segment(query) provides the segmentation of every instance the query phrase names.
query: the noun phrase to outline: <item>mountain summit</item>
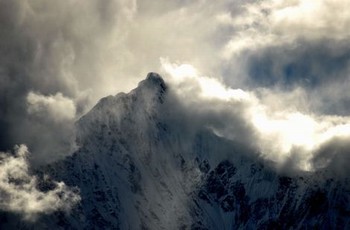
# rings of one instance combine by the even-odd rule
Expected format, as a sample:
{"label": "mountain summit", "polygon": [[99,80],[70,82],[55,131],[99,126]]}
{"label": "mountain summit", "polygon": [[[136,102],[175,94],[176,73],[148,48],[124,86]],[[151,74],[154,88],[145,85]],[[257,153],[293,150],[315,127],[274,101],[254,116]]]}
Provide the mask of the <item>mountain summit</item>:
{"label": "mountain summit", "polygon": [[176,115],[172,102],[167,95],[169,89],[163,79],[157,73],[149,73],[146,79],[140,82],[137,88],[126,94],[122,93],[101,99],[94,108],[76,122],[78,150],[70,157],[47,167],[42,171],[55,179],[64,181],[68,186],[76,186],[80,189],[81,203],[70,213],[59,212],[42,217],[33,225],[24,222],[12,223],[4,221],[6,217],[0,216],[0,227],[22,229],[54,229],[58,228],[71,229],[261,229],[349,229],[350,200],[347,186],[337,180],[323,179],[315,174],[281,175],[252,154],[250,149],[220,137],[204,127],[187,132],[189,122],[187,116]]}
{"label": "mountain summit", "polygon": [[160,87],[158,88],[164,91],[166,90],[166,85],[162,77],[158,74],[154,72],[150,72],[149,74],[148,72],[146,79],[140,82],[138,86],[139,88],[146,87]]}

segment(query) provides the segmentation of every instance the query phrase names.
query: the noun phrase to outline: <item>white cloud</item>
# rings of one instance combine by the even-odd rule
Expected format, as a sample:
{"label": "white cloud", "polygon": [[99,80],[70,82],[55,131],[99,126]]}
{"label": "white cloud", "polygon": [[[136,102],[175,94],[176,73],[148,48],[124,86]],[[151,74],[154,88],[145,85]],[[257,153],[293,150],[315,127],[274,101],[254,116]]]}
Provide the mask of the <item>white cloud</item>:
{"label": "white cloud", "polygon": [[72,120],[74,119],[76,114],[76,110],[74,102],[70,99],[62,95],[62,93],[58,93],[54,95],[44,96],[46,95],[39,94],[31,92],[27,95],[28,109],[28,113],[37,115],[45,117],[49,116],[53,120],[57,122],[62,122]]}
{"label": "white cloud", "polygon": [[72,190],[62,182],[52,181],[54,188],[47,191],[41,191],[37,188],[39,182],[37,177],[29,174],[29,164],[27,160],[28,150],[25,145],[16,146],[14,155],[10,153],[0,152],[0,192],[1,196],[0,203],[0,210],[8,211],[21,214],[23,215],[25,219],[30,220],[34,219],[41,214],[48,214],[60,210],[67,211],[80,201],[80,197],[77,192]]}
{"label": "white cloud", "polygon": [[216,19],[222,24],[232,26],[235,30],[235,34],[227,44],[223,52],[224,57],[229,58],[233,55],[238,55],[245,50],[253,50],[271,46],[287,45],[292,47],[297,43],[299,39],[311,41],[326,39],[339,41],[349,39],[350,33],[348,29],[350,25],[350,14],[348,10],[350,3],[346,0],[328,0],[320,1],[298,0],[289,0],[285,1],[279,0],[266,0],[246,4],[244,13],[233,17],[228,14],[222,14]]}
{"label": "white cloud", "polygon": [[314,170],[312,163],[313,158],[322,147],[333,140],[345,138],[350,138],[350,117],[329,116],[308,114],[295,111],[286,111],[281,108],[278,110],[273,110],[267,105],[259,105],[251,109],[251,116],[247,118],[250,119],[259,136],[260,146],[264,155],[272,160],[283,163],[293,157],[293,153],[303,157],[303,159],[298,163],[299,168],[306,170]]}
{"label": "white cloud", "polygon": [[176,90],[181,91],[185,91],[181,93],[190,94],[196,91],[201,98],[214,99],[218,99],[226,101],[234,100],[238,101],[247,100],[251,99],[249,94],[240,89],[232,89],[227,87],[221,82],[217,79],[200,75],[198,71],[192,65],[188,64],[183,64],[179,65],[170,63],[167,59],[162,58],[160,59],[163,70],[172,77],[168,80],[176,87]]}
{"label": "white cloud", "polygon": [[[293,167],[304,170],[311,171],[316,169],[312,161],[318,151],[333,141],[339,139],[346,139],[350,138],[350,117],[318,115],[309,112],[298,107],[293,108],[292,106],[297,104],[297,98],[292,99],[277,93],[270,91],[259,96],[253,91],[246,91],[239,89],[232,89],[226,86],[217,79],[200,75],[199,71],[189,64],[183,65],[179,65],[170,63],[165,59],[161,60],[167,78],[182,103],[187,105],[187,110],[198,110],[199,114],[192,112],[198,120],[202,119],[204,124],[208,127],[213,128],[216,133],[229,138],[243,142],[259,149],[263,156],[281,165],[295,158]],[[282,101],[291,103],[288,106],[280,102],[272,103],[281,100],[281,96],[285,98]],[[245,136],[244,131],[251,134],[250,136]],[[206,114],[210,114],[210,119],[206,119]],[[296,91],[295,96],[302,93]],[[245,123],[242,127],[241,123]]]}

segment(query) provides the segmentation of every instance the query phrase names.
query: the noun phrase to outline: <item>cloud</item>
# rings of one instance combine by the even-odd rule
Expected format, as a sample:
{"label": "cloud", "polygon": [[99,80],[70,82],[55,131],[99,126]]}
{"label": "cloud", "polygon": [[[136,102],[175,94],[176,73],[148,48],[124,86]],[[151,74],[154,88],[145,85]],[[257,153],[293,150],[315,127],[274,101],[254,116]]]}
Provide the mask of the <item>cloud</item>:
{"label": "cloud", "polygon": [[[320,137],[329,129],[340,126],[347,122],[349,110],[350,58],[347,1],[343,0],[308,1],[304,0],[266,0],[262,1],[222,0],[213,2],[205,0],[193,1],[142,1],[109,0],[104,2],[93,0],[82,1],[70,0],[61,2],[6,0],[0,2],[0,69],[0,107],[5,109],[0,110],[0,149],[4,151],[19,143],[26,143],[31,150],[33,158],[38,162],[45,162],[68,155],[75,149],[74,121],[92,107],[97,100],[104,96],[133,88],[149,71],[164,71],[169,75],[178,76],[170,79],[188,111],[206,124],[213,126],[218,134],[243,141],[258,140],[257,145],[266,152],[273,152],[284,151],[281,158],[285,160],[298,149],[306,148],[306,138],[300,147],[286,129],[316,123],[308,135],[319,138],[310,155],[302,154],[299,158],[308,163],[317,155],[317,146],[332,142]],[[166,57],[174,63],[189,63],[188,65],[172,64],[168,61],[159,62],[159,57]],[[266,123],[274,127],[272,131],[266,132]],[[276,141],[276,148],[271,145]],[[292,130],[298,136],[298,131]]]}
{"label": "cloud", "polygon": [[346,116],[349,112],[349,102],[350,95],[346,89],[349,85],[350,79],[350,48],[348,26],[350,22],[350,14],[345,10],[349,3],[343,0],[319,1],[289,0],[291,1],[266,0],[264,1],[256,1],[242,4],[241,13],[233,12],[229,9],[218,14],[217,19],[223,28],[230,31],[229,38],[221,48],[222,60],[221,72],[225,77],[225,83],[233,87],[241,87],[255,91],[259,88],[268,89],[274,93],[284,91],[292,94],[296,91],[304,92],[298,95],[295,101],[308,101],[309,111],[319,114],[338,115]]}
{"label": "cloud", "polygon": [[29,92],[26,98],[27,104],[26,119],[20,124],[22,125],[21,129],[30,131],[17,134],[17,136],[22,137],[22,139],[26,140],[26,144],[30,145],[35,154],[32,155],[31,159],[34,165],[49,163],[67,156],[74,152],[77,148],[75,140],[75,128],[74,124],[76,119],[76,111],[75,102],[71,99],[62,95],[62,93],[47,96],[39,94],[33,92]]}
{"label": "cloud", "polygon": [[32,149],[33,157],[40,161],[44,161],[54,156],[67,154],[74,139],[72,131],[74,120],[83,114],[102,96],[130,86],[129,80],[116,76],[118,72],[123,72],[123,64],[128,52],[123,45],[127,33],[128,25],[136,11],[136,1],[74,1],[57,2],[37,1],[10,1],[6,0],[0,2],[0,52],[4,55],[0,56],[0,107],[5,109],[0,110],[0,150],[7,150],[16,144],[25,143]]}
{"label": "cloud", "polygon": [[[71,130],[66,135],[62,130],[54,134],[59,120],[64,127],[68,118],[72,118],[73,112],[72,103],[63,102],[65,98],[71,100],[75,107],[75,119],[79,118],[103,96],[132,89],[149,72],[159,70],[159,56],[167,56],[180,60],[185,59],[198,64],[206,62],[214,65],[213,58],[214,48],[210,45],[203,48],[206,39],[211,39],[216,23],[200,23],[216,9],[207,10],[204,2],[162,1],[155,5],[149,1],[108,0],[103,2],[94,0],[81,1],[71,0],[61,2],[6,0],[0,2],[0,52],[4,55],[0,56],[0,107],[5,109],[0,111],[0,149],[6,150],[19,143],[26,143],[31,149],[33,156],[43,156],[39,151],[45,148],[45,154],[50,154],[49,148],[56,149],[64,136],[71,136]],[[45,118],[43,123],[38,117],[47,113],[52,120]],[[46,142],[42,141],[48,134],[55,137]],[[176,31],[168,25],[176,24]],[[204,14],[192,14],[199,10]],[[179,47],[191,47],[191,49],[179,49]],[[35,97],[34,95],[45,95],[42,97]],[[206,63],[203,67],[210,66]],[[54,143],[55,138],[59,141]]]}
{"label": "cloud", "polygon": [[259,49],[270,46],[291,45],[295,45],[300,40],[306,40],[311,41],[327,39],[338,41],[349,39],[350,34],[347,29],[350,24],[350,15],[345,8],[350,4],[345,0],[332,0],[320,1],[294,0],[280,1],[282,0],[266,0],[245,4],[244,8],[245,10],[243,14],[233,17],[228,13],[220,15],[218,18],[221,23],[233,26],[237,30],[234,36],[226,46],[224,52],[224,56],[228,57],[232,55],[237,55],[244,50]]}
{"label": "cloud", "polygon": [[[246,143],[252,138],[252,133],[248,123],[244,120],[246,111],[256,103],[256,99],[254,95],[239,89],[230,89],[217,79],[201,75],[201,73],[190,64],[181,64],[171,63],[166,59],[161,59],[164,75],[166,80],[175,94],[186,113],[190,114],[189,117],[195,117],[198,126],[205,126],[213,129],[217,134]],[[230,125],[226,125],[229,121]]]}
{"label": "cloud", "polygon": [[30,92],[27,97],[27,101],[29,105],[28,110],[29,114],[34,114],[40,116],[48,116],[57,122],[71,120],[75,118],[76,111],[74,103],[71,99],[65,97],[60,93],[55,94],[57,95],[46,96]]}
{"label": "cloud", "polygon": [[[288,1],[266,0],[242,4],[242,13],[233,13],[228,9],[217,16],[217,20],[227,31],[230,27],[230,38],[221,49],[223,58],[233,67],[227,66],[226,68],[231,69],[229,73],[238,78],[253,78],[250,83],[257,84],[262,83],[266,86],[273,85],[277,82],[287,84],[293,83],[294,77],[300,83],[302,78],[306,82],[316,83],[320,79],[331,79],[340,75],[348,75],[349,65],[349,35],[347,28],[350,21],[350,15],[345,9],[349,2],[343,0],[329,1],[314,1],[292,0]],[[238,79],[230,81],[239,83]]]}
{"label": "cloud", "polygon": [[38,188],[40,183],[44,183],[35,176],[30,174],[30,167],[27,158],[29,153],[27,148],[24,144],[19,146],[16,146],[14,154],[2,152],[0,152],[0,192],[1,196],[0,205],[0,210],[12,212],[20,214],[27,220],[34,220],[41,214],[48,214],[57,211],[68,211],[80,201],[80,197],[74,189],[68,187],[62,182],[50,181],[46,178],[47,181],[50,185],[50,189],[41,190]]}
{"label": "cloud", "polygon": [[[172,88],[185,106],[186,110],[202,125],[212,129],[217,134],[255,148],[259,151],[264,158],[275,162],[280,166],[288,165],[294,169],[310,171],[318,170],[327,166],[334,156],[322,153],[331,146],[338,154],[348,154],[342,150],[343,148],[334,144],[337,140],[350,138],[350,116],[340,116],[318,115],[302,109],[301,105],[295,107],[285,106],[289,96],[291,104],[297,105],[294,98],[287,93],[285,95],[268,90],[264,92],[250,91],[229,88],[217,79],[201,75],[194,67],[188,64],[180,65],[171,63],[165,59],[161,59],[164,71]],[[294,96],[299,94],[303,95],[303,91],[295,91]],[[313,161],[316,159],[322,159],[323,164]]]}

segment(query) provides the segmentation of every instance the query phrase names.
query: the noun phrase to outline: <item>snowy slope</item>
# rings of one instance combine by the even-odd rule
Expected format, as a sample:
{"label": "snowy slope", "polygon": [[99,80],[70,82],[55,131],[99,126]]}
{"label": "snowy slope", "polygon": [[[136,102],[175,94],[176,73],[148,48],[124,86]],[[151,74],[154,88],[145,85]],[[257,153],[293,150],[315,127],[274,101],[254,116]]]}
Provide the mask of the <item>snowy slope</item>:
{"label": "snowy slope", "polygon": [[191,121],[183,114],[177,114],[172,108],[179,106],[161,77],[153,72],[134,90],[127,94],[122,93],[101,99],[95,107],[77,122],[77,141],[80,148],[74,155],[45,169],[53,178],[64,181],[67,185],[79,187],[82,201],[70,214],[60,213],[43,217],[34,225],[26,224],[27,228],[40,229],[51,228],[74,229],[289,229],[350,229],[350,203],[348,179],[339,180],[328,178],[327,173],[289,175],[282,175],[253,154],[253,150],[236,143],[217,136],[205,127],[190,126]]}

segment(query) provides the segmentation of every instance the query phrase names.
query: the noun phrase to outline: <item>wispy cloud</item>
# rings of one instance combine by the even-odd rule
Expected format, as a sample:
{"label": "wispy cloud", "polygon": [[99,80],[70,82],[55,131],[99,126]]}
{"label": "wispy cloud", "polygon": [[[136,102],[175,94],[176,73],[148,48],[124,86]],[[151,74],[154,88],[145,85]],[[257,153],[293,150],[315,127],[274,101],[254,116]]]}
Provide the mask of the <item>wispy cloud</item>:
{"label": "wispy cloud", "polygon": [[62,182],[50,181],[51,189],[40,190],[38,187],[40,182],[38,178],[34,175],[31,175],[27,158],[29,153],[27,148],[24,144],[19,146],[16,146],[14,154],[2,152],[0,152],[0,193],[1,197],[0,204],[0,210],[14,212],[22,215],[27,220],[34,220],[41,214],[48,214],[57,211],[68,211],[81,200],[77,190],[75,191],[68,187]]}

